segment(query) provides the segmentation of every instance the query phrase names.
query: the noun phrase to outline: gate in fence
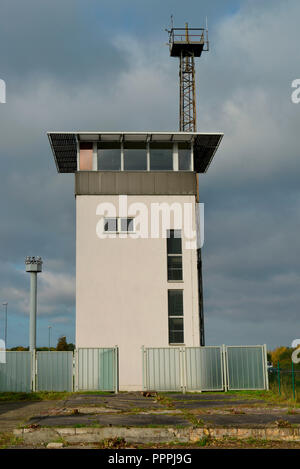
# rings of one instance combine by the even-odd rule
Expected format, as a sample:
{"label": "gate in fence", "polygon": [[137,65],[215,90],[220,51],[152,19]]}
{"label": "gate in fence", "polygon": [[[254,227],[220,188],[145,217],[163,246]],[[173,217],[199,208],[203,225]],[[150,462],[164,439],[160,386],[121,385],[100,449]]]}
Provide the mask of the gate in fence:
{"label": "gate in fence", "polygon": [[220,347],[183,347],[161,348],[142,348],[143,358],[143,386],[144,390],[163,391],[215,391],[263,389],[268,389],[267,361],[266,346],[226,346]]}
{"label": "gate in fence", "polygon": [[76,351],[76,355],[75,391],[82,390],[118,391],[118,347],[112,348],[80,348]]}
{"label": "gate in fence", "polygon": [[55,351],[36,352],[36,391],[73,391],[73,352]]}

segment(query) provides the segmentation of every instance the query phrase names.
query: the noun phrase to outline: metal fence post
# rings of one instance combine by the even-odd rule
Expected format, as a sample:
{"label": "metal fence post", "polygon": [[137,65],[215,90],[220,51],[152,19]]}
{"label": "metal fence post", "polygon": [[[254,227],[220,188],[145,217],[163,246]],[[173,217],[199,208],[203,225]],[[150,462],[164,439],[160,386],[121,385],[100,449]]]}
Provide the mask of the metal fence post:
{"label": "metal fence post", "polygon": [[224,388],[224,392],[227,392],[228,390],[228,380],[226,360],[226,347],[224,343],[222,346],[222,366],[223,370]]}
{"label": "metal fence post", "polygon": [[144,355],[145,353],[145,349],[144,344],[141,348],[142,354],[142,386],[143,390],[146,390],[145,375],[145,359]]}
{"label": "metal fence post", "polygon": [[294,364],[292,360],[292,382],[293,396],[294,401],[295,399],[295,379]]}
{"label": "metal fence post", "polygon": [[78,392],[79,388],[79,380],[78,370],[79,366],[78,359],[79,352],[78,354],[78,349],[75,349],[74,352],[74,388],[75,392]]}
{"label": "metal fence post", "polygon": [[281,395],[281,389],[280,374],[280,366],[279,359],[277,365],[277,369],[278,385],[279,395]]}
{"label": "metal fence post", "polygon": [[267,352],[267,348],[266,344],[263,345],[264,355],[265,360],[264,358],[265,377],[265,384],[266,390],[269,390],[269,384],[268,367]]}
{"label": "metal fence post", "polygon": [[182,367],[183,385],[183,394],[185,394],[187,389],[187,377],[186,360],[186,347],[182,348]]}
{"label": "metal fence post", "polygon": [[114,390],[115,394],[118,394],[118,373],[119,369],[118,362],[119,362],[118,357],[118,347],[117,344],[114,348]]}

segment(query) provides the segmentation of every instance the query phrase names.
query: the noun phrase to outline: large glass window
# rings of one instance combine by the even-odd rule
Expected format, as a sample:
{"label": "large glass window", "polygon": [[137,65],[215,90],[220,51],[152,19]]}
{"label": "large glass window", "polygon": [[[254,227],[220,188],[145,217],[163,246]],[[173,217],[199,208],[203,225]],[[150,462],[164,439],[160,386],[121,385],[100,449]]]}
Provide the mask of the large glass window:
{"label": "large glass window", "polygon": [[179,170],[187,170],[185,171],[191,170],[191,145],[187,143],[178,143],[178,150],[179,166]]}
{"label": "large glass window", "polygon": [[173,170],[173,144],[165,143],[151,143],[150,146],[150,171],[158,170],[157,171],[169,170],[169,171]]}
{"label": "large glass window", "polygon": [[184,344],[184,331],[183,308],[183,290],[168,290],[168,312],[169,334],[169,344]]}
{"label": "large glass window", "polygon": [[168,230],[167,235],[167,254],[168,280],[176,281],[183,281],[182,262],[182,249],[181,230]]}
{"label": "large glass window", "polygon": [[147,170],[147,152],[146,143],[134,143],[124,142],[124,170],[127,171],[143,170]]}
{"label": "large glass window", "polygon": [[104,142],[99,144],[98,145],[98,170],[109,171],[121,171],[121,147],[120,143],[108,143]]}

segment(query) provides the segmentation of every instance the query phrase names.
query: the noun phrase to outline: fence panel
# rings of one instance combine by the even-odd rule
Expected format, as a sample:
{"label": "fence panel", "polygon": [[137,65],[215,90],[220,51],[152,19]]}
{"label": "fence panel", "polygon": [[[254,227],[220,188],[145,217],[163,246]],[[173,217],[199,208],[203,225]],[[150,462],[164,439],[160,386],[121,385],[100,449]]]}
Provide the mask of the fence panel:
{"label": "fence panel", "polygon": [[188,347],[185,349],[186,359],[186,389],[189,391],[197,390],[206,391],[222,391],[224,388],[223,372],[222,351],[222,347]]}
{"label": "fence panel", "polygon": [[0,392],[31,392],[31,353],[24,351],[6,351],[6,363],[0,363]]}
{"label": "fence panel", "polygon": [[118,348],[79,348],[77,358],[78,362],[77,367],[77,386],[78,390],[85,390],[116,391],[118,384]]}
{"label": "fence panel", "polygon": [[147,390],[168,391],[180,391],[182,388],[182,383],[183,379],[182,374],[181,348],[173,348],[149,348],[145,349],[146,358],[145,363],[145,386]]}
{"label": "fence panel", "polygon": [[257,389],[267,389],[266,377],[265,358],[264,346],[226,346],[226,363],[227,369],[228,389],[232,390]]}
{"label": "fence panel", "polygon": [[43,351],[41,352],[37,352],[37,378],[36,389],[39,391],[73,391],[73,351]]}

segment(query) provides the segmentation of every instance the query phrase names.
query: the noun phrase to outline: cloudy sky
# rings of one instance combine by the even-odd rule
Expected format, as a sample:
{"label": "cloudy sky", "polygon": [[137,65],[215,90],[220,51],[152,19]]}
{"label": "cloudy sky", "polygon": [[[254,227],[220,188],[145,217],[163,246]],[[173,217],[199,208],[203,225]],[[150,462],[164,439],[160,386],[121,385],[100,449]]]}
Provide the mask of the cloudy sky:
{"label": "cloudy sky", "polygon": [[[291,102],[292,80],[300,78],[299,55],[299,26],[300,4],[298,0],[185,0],[6,0],[2,0],[0,22],[0,76],[7,84],[7,104],[0,104],[0,210],[1,218],[0,241],[0,302],[9,301],[8,346],[28,345],[28,316],[29,276],[24,273],[24,256],[41,255],[44,260],[44,271],[39,277],[38,345],[48,345],[48,325],[52,326],[52,343],[63,333],[69,341],[74,341],[75,325],[75,206],[72,175],[57,174],[46,135],[47,130],[178,130],[178,62],[169,57],[165,29],[170,23],[170,14],[174,15],[175,26],[180,27],[187,21],[191,27],[202,27],[208,17],[211,50],[197,62],[198,131],[224,131],[225,137],[207,174],[200,176],[200,197],[205,206],[205,244],[203,251],[206,335],[207,344],[246,344],[267,343],[269,348],[290,344],[293,339],[300,337],[299,307],[300,303],[300,183],[299,134],[300,106]],[[0,336],[3,335],[4,318],[2,305],[0,311]]]}

